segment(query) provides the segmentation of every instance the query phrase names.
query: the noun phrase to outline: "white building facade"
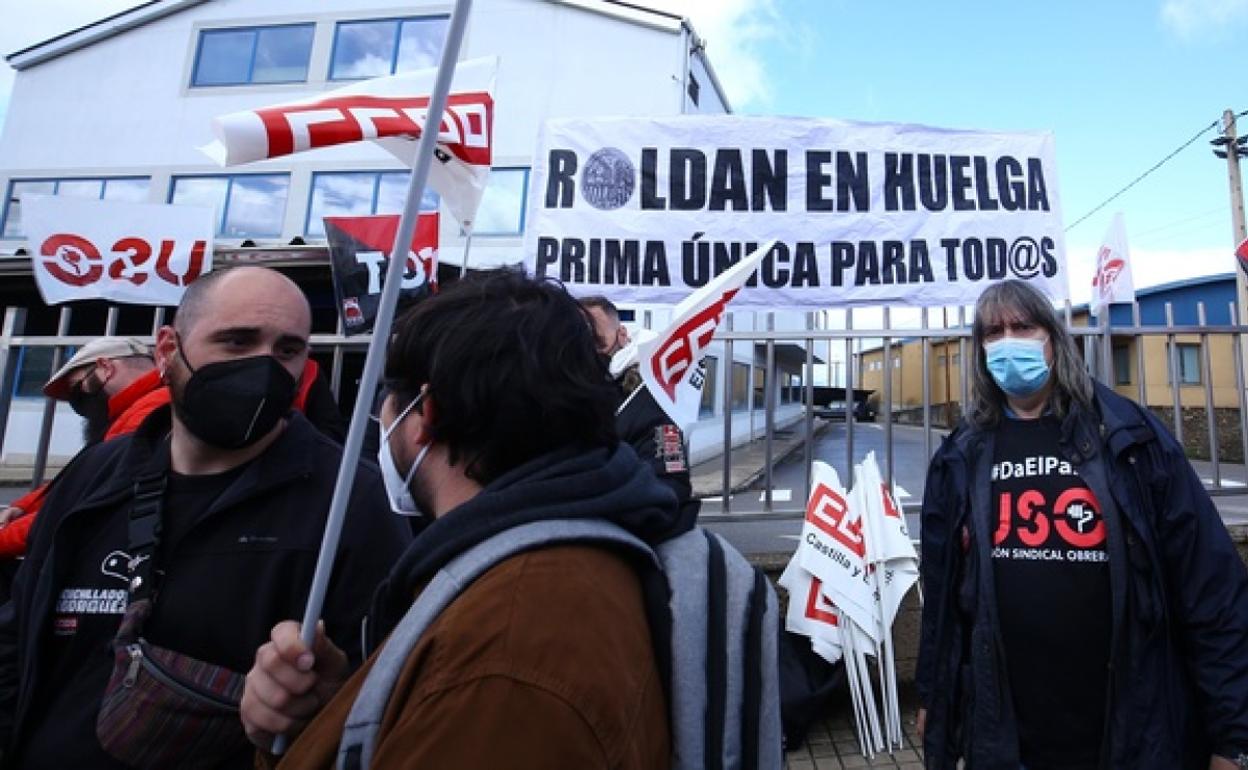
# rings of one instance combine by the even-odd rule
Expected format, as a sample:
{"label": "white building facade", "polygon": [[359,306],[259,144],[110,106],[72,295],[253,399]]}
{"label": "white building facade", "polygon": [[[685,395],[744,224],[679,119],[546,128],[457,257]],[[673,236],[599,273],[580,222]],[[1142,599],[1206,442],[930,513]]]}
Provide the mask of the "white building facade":
{"label": "white building facade", "polygon": [[[362,78],[436,66],[453,4],[428,0],[308,3],[291,0],[157,0],[7,56],[18,75],[0,139],[0,257],[15,257],[8,275],[15,276],[26,248],[21,222],[21,196],[26,193],[207,205],[217,209],[217,252],[324,244],[321,216],[399,213],[408,175],[390,154],[370,144],[342,146],[222,170],[197,149],[210,141],[213,116],[317,95]],[[572,116],[638,116],[728,112],[727,100],[693,28],[680,17],[615,0],[477,0],[468,24],[460,59],[498,55],[500,63],[495,89],[494,166],[471,241],[471,267],[521,263],[526,193],[539,127],[546,118]],[[733,433],[741,441],[762,430],[760,357],[752,345],[738,345],[733,371],[712,372],[703,421],[690,435],[694,460],[716,453],[722,444],[724,409],[735,413]],[[0,463],[21,463],[32,453],[44,406],[37,391],[51,364],[51,347],[12,349],[3,382],[10,405]],[[52,436],[52,460],[72,455],[79,443],[78,420],[61,406]],[[440,261],[455,265],[463,259],[465,239],[453,217],[441,216]],[[28,310],[32,328],[9,328],[8,335],[55,334],[48,309],[32,295]],[[336,325],[311,289],[319,339],[337,346]],[[324,250],[290,249],[290,259],[318,264],[323,285],[329,272]],[[153,321],[133,318],[117,327],[115,312],[108,315],[113,332],[150,334]],[[5,301],[11,307],[30,286],[28,273],[10,278]],[[353,347],[333,350],[334,385],[351,377],[341,371]],[[75,310],[70,336],[105,333],[83,326],[92,315]],[[779,392],[794,376],[787,371],[774,378],[778,405],[790,400]],[[797,404],[777,411],[780,421],[795,419]],[[735,378],[731,394],[724,400],[723,376]],[[736,328],[753,327],[755,314],[745,314]],[[426,206],[438,206],[436,195],[426,194]],[[661,322],[661,312],[639,316]]]}

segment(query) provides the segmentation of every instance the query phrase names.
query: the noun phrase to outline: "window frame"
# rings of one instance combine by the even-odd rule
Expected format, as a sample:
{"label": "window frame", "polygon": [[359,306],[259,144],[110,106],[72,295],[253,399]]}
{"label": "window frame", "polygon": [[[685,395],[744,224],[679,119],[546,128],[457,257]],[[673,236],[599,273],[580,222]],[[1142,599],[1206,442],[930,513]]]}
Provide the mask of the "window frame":
{"label": "window frame", "polygon": [[[488,179],[492,178],[495,172],[503,172],[522,171],[524,175],[520,199],[520,205],[518,227],[514,230],[487,231],[478,229],[475,223],[472,232],[473,237],[496,237],[500,238],[517,237],[524,235],[527,219],[527,208],[531,178],[532,166],[511,165],[505,166],[491,167],[490,176],[487,180],[487,192],[489,183]],[[461,226],[459,233],[462,237],[468,235]],[[481,197],[484,199],[485,191]]]}
{"label": "window frame", "polygon": [[[358,170],[346,169],[312,171],[305,209],[304,224],[302,233],[304,238],[326,238],[324,233],[316,234],[309,229],[313,218],[313,202],[317,187],[317,178],[339,175],[373,175],[370,209],[368,213],[354,214],[345,214],[340,216],[377,216],[381,189],[382,176],[387,175],[406,175],[410,173],[409,169]],[[439,204],[433,209],[421,209],[421,211],[441,212],[441,198],[431,186],[426,186],[425,193],[433,192]],[[401,215],[401,212],[393,212],[389,215]]]}
{"label": "window frame", "polygon": [[[25,232],[12,235],[5,235],[11,210],[11,205],[14,201],[13,185],[25,183],[53,183],[53,196],[58,196],[60,184],[67,182],[100,182],[100,195],[94,200],[107,200],[107,190],[109,181],[146,181],[148,185],[148,194],[150,200],[152,176],[148,175],[123,175],[119,176],[77,176],[44,178],[32,177],[9,178],[3,204],[0,208],[0,239],[22,239],[26,237]],[[80,198],[88,201],[92,198]]]}
{"label": "window frame", "polygon": [[705,375],[704,384],[700,397],[698,419],[713,417],[715,413],[715,405],[719,357],[707,355],[703,359],[705,367]]}
{"label": "window frame", "polygon": [[[264,172],[229,174],[195,174],[175,175],[171,177],[166,199],[167,203],[173,204],[178,182],[182,180],[225,179],[227,183],[226,192],[218,219],[214,228],[214,238],[221,238],[229,240],[245,240],[259,238],[281,238],[290,199],[289,195],[292,172]],[[241,235],[232,235],[224,232],[224,227],[229,215],[230,203],[235,179],[250,177],[280,177],[286,180],[286,194],[281,215],[275,231],[270,233],[252,233]]]}
{"label": "window frame", "polygon": [[1131,374],[1131,352],[1129,344],[1113,345],[1111,348],[1111,354],[1114,372],[1114,386],[1120,386],[1129,385],[1132,383]]}
{"label": "window frame", "polygon": [[[189,88],[232,88],[242,86],[262,86],[309,82],[312,59],[312,51],[315,46],[316,26],[315,22],[292,22],[288,23],[267,25],[245,25],[234,27],[221,27],[203,28],[198,30],[195,53],[193,58]],[[254,81],[256,59],[261,30],[305,28],[312,30],[312,38],[308,47],[308,57],[304,69],[303,77],[296,79]],[[252,35],[250,57],[247,70],[247,80],[238,82],[201,84],[197,82],[201,64],[205,37],[217,33],[236,33],[249,31]]]}
{"label": "window frame", "polygon": [[[375,77],[385,77],[396,73],[404,23],[434,20],[446,20],[449,25],[450,14],[429,13],[412,16],[389,16],[374,18],[363,18],[343,19],[335,22],[325,80],[329,82],[357,81]],[[382,22],[395,22],[388,72],[374,75],[346,76],[335,76],[334,72],[337,52],[339,48],[339,38],[341,30],[352,25],[381,23]]]}
{"label": "window frame", "polygon": [[[1199,386],[1203,384],[1203,368],[1200,353],[1200,343],[1188,342],[1174,342],[1179,387]],[[1172,371],[1170,361],[1171,351],[1170,347],[1171,343],[1166,342],[1166,374],[1167,386],[1174,387],[1174,372]],[[1194,359],[1193,366],[1193,378],[1189,379],[1184,375],[1189,373],[1184,366],[1184,350],[1191,350]]]}

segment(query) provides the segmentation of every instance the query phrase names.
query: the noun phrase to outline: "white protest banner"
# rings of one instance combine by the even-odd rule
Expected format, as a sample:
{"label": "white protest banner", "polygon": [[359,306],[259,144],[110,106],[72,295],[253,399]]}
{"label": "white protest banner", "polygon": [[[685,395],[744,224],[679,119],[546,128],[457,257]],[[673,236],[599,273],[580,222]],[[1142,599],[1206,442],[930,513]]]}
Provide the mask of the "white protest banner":
{"label": "white protest banner", "polygon": [[754,272],[770,244],[754,250],[733,266],[685,298],[673,309],[671,322],[664,332],[638,345],[639,369],[643,382],[658,404],[682,431],[697,421],[705,378],[703,366],[703,352],[710,344],[728,303],[737,295],[741,287]]}
{"label": "white protest banner", "polygon": [[529,186],[526,267],[536,275],[558,277],[576,294],[604,294],[616,302],[675,304],[764,241],[779,240],[736,300],[738,306],[804,308],[852,304],[971,305],[986,286],[1005,278],[1031,280],[1056,301],[1069,297],[1053,138],[1049,133],[1001,133],[829,120],[724,115],[603,119],[556,119],[544,124]]}
{"label": "white protest banner", "polygon": [[45,303],[51,305],[74,300],[105,299],[113,302],[159,306],[177,306],[188,284],[211,270],[216,216],[212,208],[173,205],[121,202],[64,197],[26,195],[22,197],[23,226],[27,234],[34,278]]}
{"label": "white protest banner", "polygon": [[1107,305],[1115,303],[1130,303],[1135,301],[1135,292],[1123,215],[1120,211],[1115,215],[1098,251],[1096,269],[1092,282],[1092,291],[1091,312],[1098,317]]}
{"label": "white protest banner", "polygon": [[850,619],[875,640],[879,627],[879,604],[872,587],[866,559],[866,545],[863,532],[862,509],[851,506],[848,494],[841,484],[835,469],[817,460],[811,466],[811,489],[796,556],[798,564],[822,582],[822,592]]}
{"label": "white protest banner", "polygon": [[[419,138],[425,124],[436,68],[361,81],[310,99],[228,114],[213,119],[214,141],[199,149],[223,166],[231,166],[344,143],[373,140],[408,165],[413,165]],[[494,102],[493,90],[498,61],[495,56],[458,62],[439,129],[438,140],[428,181],[465,229],[470,229],[486,183],[492,159]]]}

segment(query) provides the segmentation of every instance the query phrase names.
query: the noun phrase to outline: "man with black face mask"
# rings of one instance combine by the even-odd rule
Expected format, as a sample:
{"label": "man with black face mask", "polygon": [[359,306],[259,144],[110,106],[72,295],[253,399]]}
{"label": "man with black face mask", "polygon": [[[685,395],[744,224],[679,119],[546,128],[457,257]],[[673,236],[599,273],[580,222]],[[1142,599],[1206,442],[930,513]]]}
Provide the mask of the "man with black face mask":
{"label": "man with black face mask", "polygon": [[[637,363],[632,363],[612,378],[620,400],[616,412],[616,427],[620,438],[630,444],[639,457],[651,467],[657,477],[675,493],[680,504],[680,515],[674,520],[673,533],[684,531],[694,524],[700,511],[700,501],[693,496],[685,436],[645,388],[637,371]],[[598,353],[609,373],[613,359],[632,342],[626,328],[621,324],[618,308],[604,296],[592,296],[579,299],[592,322]]]}
{"label": "man with black face mask", "polygon": [[[175,670],[211,670],[215,681],[229,684],[214,696],[236,704],[244,673],[277,620],[301,614],[341,458],[341,447],[321,434],[292,406],[307,359],[312,314],[296,284],[271,269],[246,267],[208,274],[188,287],[173,325],[159,330],[154,353],[158,377],[168,385],[173,405],[153,412],[133,434],[86,449],[57,481],[31,535],[28,556],[15,581],[12,602],[0,610],[0,743],[7,744],[3,760],[19,767],[121,767],[135,764],[134,751],[160,750],[166,766],[194,766],[251,767],[251,752],[236,716],[226,720],[226,733],[205,741],[195,718],[162,710],[164,700],[124,706],[134,714],[124,726],[108,723],[103,705],[126,697],[126,687],[153,687],[163,697],[180,688],[199,692],[193,682],[170,687],[148,672],[161,653],[176,654],[186,665]],[[377,467],[360,463],[323,616],[327,635],[351,665],[359,663],[361,623],[373,590],[411,538],[407,523],[390,514]],[[164,723],[180,725],[157,735],[143,735],[143,728]]]}
{"label": "man with black face mask", "polygon": [[[121,337],[102,337],[83,346],[45,384],[43,391],[48,398],[67,402],[83,420],[83,441],[88,446],[131,431],[152,411],[168,403],[169,397],[156,370],[150,350],[137,339]],[[0,510],[0,558],[13,558],[24,554],[29,530],[47,495],[50,482],[37,487]]]}

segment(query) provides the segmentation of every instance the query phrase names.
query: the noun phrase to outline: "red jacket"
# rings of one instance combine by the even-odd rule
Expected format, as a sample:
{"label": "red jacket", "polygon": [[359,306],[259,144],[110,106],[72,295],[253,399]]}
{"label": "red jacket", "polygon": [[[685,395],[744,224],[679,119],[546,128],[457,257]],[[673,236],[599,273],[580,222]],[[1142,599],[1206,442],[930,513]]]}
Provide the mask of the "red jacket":
{"label": "red jacket", "polygon": [[[140,377],[108,401],[110,425],[103,439],[107,440],[132,433],[150,413],[168,404],[171,399],[170,390],[161,383],[159,372],[154,369]],[[44,503],[52,481],[47,481],[10,504],[23,510],[25,514],[0,529],[0,558],[15,558],[25,554],[28,534],[37,513]],[[294,406],[303,412],[309,390],[318,375],[319,368],[314,360],[309,359],[299,382]]]}

